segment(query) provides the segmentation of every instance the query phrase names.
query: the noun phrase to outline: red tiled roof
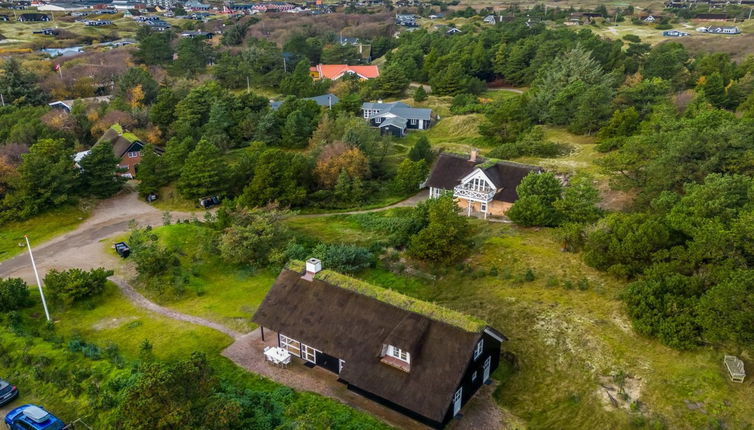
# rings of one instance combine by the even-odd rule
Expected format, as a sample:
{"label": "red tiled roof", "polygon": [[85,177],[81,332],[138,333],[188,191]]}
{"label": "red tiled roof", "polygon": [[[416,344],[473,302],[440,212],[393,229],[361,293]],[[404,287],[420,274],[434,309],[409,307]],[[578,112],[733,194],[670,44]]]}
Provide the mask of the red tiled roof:
{"label": "red tiled roof", "polygon": [[333,65],[320,64],[310,68],[311,71],[319,73],[320,78],[325,78],[334,80],[340,78],[344,73],[349,72],[354,73],[365,79],[375,78],[379,77],[379,71],[378,66],[373,65],[351,66],[343,64]]}

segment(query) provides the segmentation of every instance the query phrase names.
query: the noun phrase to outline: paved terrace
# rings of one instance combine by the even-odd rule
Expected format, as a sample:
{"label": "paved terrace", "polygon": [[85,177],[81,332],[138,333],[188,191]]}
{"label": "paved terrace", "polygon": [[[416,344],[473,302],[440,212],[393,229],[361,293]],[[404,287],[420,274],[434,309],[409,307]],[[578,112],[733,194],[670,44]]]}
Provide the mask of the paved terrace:
{"label": "paved terrace", "polygon": [[[338,381],[337,375],[320,367],[308,368],[301,359],[294,357],[291,365],[286,368],[282,368],[267,362],[264,356],[264,346],[277,347],[277,333],[269,329],[265,330],[265,341],[261,341],[261,330],[257,329],[252,332],[237,338],[235,342],[222,352],[222,355],[230,359],[242,368],[297,390],[314,392],[334,399],[372,415],[393,427],[410,430],[426,430],[431,428],[400,413],[348,390],[345,384]],[[492,430],[505,428],[503,421],[503,415],[492,399],[494,384],[482,388],[462,410],[463,418],[459,420],[454,420],[445,428],[455,430],[488,429]]]}

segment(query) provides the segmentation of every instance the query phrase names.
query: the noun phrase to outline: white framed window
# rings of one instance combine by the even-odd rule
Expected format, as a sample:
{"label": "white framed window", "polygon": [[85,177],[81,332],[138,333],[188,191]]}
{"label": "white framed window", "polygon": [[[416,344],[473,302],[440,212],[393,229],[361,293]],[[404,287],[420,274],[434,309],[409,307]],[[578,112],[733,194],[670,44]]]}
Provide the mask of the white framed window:
{"label": "white framed window", "polygon": [[292,354],[299,357],[301,356],[301,352],[300,348],[301,346],[300,342],[290,338],[281,334],[279,336],[280,342],[280,346]]}
{"label": "white framed window", "polygon": [[474,371],[472,375],[471,380],[473,382],[477,379],[478,375],[478,371]]}
{"label": "white framed window", "polygon": [[410,354],[406,351],[400,349],[391,345],[389,345],[387,349],[386,354],[391,357],[396,358],[407,363],[410,363]]}
{"label": "white framed window", "polygon": [[316,350],[308,345],[302,344],[301,347],[301,358],[305,359],[307,361],[314,363],[316,362]]}
{"label": "white framed window", "polygon": [[418,122],[418,120],[416,119],[410,119],[410,124],[412,125],[416,125]]}
{"label": "white framed window", "polygon": [[379,117],[377,118],[375,118],[375,123],[377,123],[378,124],[382,122],[383,118]]}
{"label": "white framed window", "polygon": [[482,354],[483,350],[483,339],[480,339],[478,343],[476,345],[474,352],[474,359],[476,359]]}
{"label": "white framed window", "polygon": [[128,152],[128,158],[135,158],[139,157],[140,153],[141,152],[135,151],[137,152]]}
{"label": "white framed window", "polygon": [[487,212],[487,202],[481,202],[480,207],[480,211],[483,212]]}

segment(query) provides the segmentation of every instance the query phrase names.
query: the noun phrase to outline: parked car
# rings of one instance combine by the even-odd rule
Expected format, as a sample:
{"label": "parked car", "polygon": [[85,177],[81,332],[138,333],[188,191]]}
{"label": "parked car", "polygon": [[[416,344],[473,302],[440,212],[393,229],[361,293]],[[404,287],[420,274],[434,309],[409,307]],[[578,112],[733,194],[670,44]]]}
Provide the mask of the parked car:
{"label": "parked car", "polygon": [[14,409],[5,416],[5,424],[9,430],[61,430],[65,428],[65,423],[39,406],[28,404]]}
{"label": "parked car", "polygon": [[156,193],[151,193],[147,195],[145,199],[147,203],[151,203],[157,200],[158,198],[158,194]]}
{"label": "parked car", "polygon": [[220,204],[220,200],[219,197],[215,196],[209,196],[211,197],[206,197],[199,199],[199,204],[202,208],[207,209]]}
{"label": "parked car", "polygon": [[17,397],[19,393],[16,386],[11,385],[9,382],[0,379],[0,406],[4,405],[12,401]]}
{"label": "parked car", "polygon": [[119,242],[114,244],[114,247],[117,253],[123,258],[127,258],[130,254],[130,247],[124,242]]}

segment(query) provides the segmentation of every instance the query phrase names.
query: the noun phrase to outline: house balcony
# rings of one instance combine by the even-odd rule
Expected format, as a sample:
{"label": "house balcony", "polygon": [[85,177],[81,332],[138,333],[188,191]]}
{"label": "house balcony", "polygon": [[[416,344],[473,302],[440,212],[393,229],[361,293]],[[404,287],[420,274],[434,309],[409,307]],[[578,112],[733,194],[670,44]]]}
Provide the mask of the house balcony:
{"label": "house balcony", "polygon": [[459,198],[483,202],[491,202],[497,190],[475,190],[467,188],[461,185],[454,187],[454,197]]}

